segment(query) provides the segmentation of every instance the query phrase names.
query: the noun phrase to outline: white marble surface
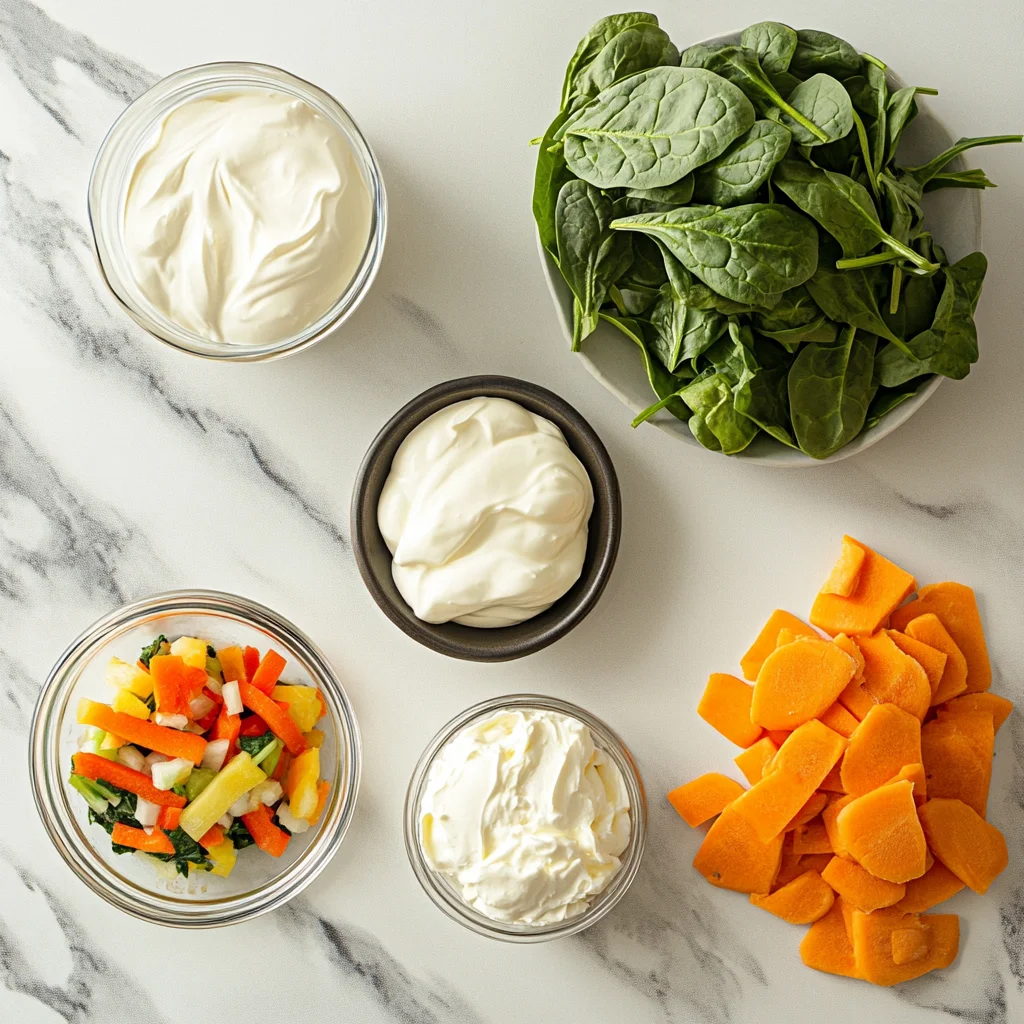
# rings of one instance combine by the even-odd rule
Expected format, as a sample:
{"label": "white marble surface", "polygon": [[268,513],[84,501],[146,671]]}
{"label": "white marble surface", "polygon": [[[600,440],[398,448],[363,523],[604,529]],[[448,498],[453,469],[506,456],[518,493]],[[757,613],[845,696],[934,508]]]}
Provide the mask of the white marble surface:
{"label": "white marble surface", "polygon": [[[891,991],[824,976],[799,966],[799,931],[700,881],[688,864],[699,841],[660,798],[667,788],[708,768],[726,769],[734,750],[694,716],[707,672],[729,669],[775,604],[804,612],[845,530],[891,554],[925,580],[955,577],[980,593],[1000,693],[1024,699],[1020,622],[1024,619],[1024,458],[1021,447],[1020,241],[1024,234],[1024,150],[987,149],[977,160],[1002,187],[984,196],[986,249],[992,263],[979,313],[982,360],[966,382],[946,385],[906,427],[850,462],[798,472],[761,469],[692,450],[651,429],[630,430],[626,411],[591,379],[563,344],[537,262],[529,203],[534,154],[526,144],[550,119],[566,59],[588,23],[611,10],[607,1],[502,3],[321,0],[43,0],[0,0],[0,778],[0,1021],[197,1021],[207,1016],[416,1024],[579,1020],[644,1022],[1024,1020],[1024,721],[1017,715],[999,736],[990,815],[1011,839],[1012,865],[985,898],[963,893],[948,905],[964,917],[963,950],[953,969]],[[191,934],[145,926],[108,907],[74,878],[49,845],[29,800],[25,746],[37,686],[66,642],[93,619],[133,596],[184,585],[236,590],[276,607],[318,639],[347,683],[365,734],[365,781],[354,825],[338,857],[303,897],[284,910],[234,929]],[[392,209],[385,265],[371,295],[339,337],[295,358],[266,365],[218,367],[171,351],[146,338],[104,294],[86,238],[84,188],[96,145],[124,103],[161,75],[190,64],[230,57],[270,61],[321,84],[347,104],[379,152]],[[619,564],[599,608],[569,637],[527,661],[483,668],[444,660],[400,635],[369,600],[347,544],[349,490],[359,458],[378,427],[404,400],[446,377],[487,370],[539,381],[570,399],[603,435],[622,477],[625,523]],[[653,800],[649,852],[640,879],[614,914],[582,937],[527,949],[484,941],[448,922],[418,889],[401,847],[400,808],[409,773],[428,736],[455,712],[481,698],[529,688],[579,701],[619,729],[638,755]],[[942,88],[935,103],[958,133],[1020,131],[1024,117],[1018,65],[1024,10],[1016,0],[743,3],[660,5],[658,14],[680,44],[768,17],[834,30],[893,63],[908,80]]]}

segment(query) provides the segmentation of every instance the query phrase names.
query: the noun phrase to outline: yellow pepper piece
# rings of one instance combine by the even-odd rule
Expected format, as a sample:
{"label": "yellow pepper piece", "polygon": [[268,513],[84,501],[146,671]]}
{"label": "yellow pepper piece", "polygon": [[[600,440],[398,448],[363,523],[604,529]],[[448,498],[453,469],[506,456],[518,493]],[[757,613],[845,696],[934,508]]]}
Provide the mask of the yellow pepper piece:
{"label": "yellow pepper piece", "polygon": [[206,670],[207,648],[206,641],[196,638],[184,636],[174,641],[170,647],[170,654],[181,657],[185,664],[192,667]]}
{"label": "yellow pepper piece", "polygon": [[289,797],[289,809],[296,818],[310,818],[315,811],[318,801],[317,784],[320,772],[319,748],[312,747],[292,760],[286,780],[285,790]]}
{"label": "yellow pepper piece", "polygon": [[120,689],[114,698],[111,705],[114,711],[125,713],[139,719],[148,719],[150,715],[149,707],[140,699],[127,689]]}
{"label": "yellow pepper piece", "polygon": [[115,657],[110,660],[105,671],[105,682],[116,691],[127,690],[144,701],[153,693],[153,683],[149,674],[141,669],[136,665],[129,664]]}
{"label": "yellow pepper piece", "polygon": [[207,857],[214,863],[209,873],[222,877],[228,877],[233,869],[237,858],[237,852],[230,840],[226,839],[221,843],[207,850]]}
{"label": "yellow pepper piece", "polygon": [[301,732],[306,733],[312,729],[321,716],[321,707],[317,694],[316,688],[297,685],[283,685],[277,684],[274,688],[271,695],[275,701],[282,701],[288,703],[290,716]]}

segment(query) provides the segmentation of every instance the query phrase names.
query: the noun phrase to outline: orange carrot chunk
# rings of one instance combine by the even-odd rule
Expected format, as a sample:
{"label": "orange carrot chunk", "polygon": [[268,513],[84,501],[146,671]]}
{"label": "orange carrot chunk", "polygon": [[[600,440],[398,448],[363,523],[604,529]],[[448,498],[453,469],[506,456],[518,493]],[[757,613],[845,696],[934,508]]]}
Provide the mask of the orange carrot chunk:
{"label": "orange carrot chunk", "polygon": [[750,894],[749,899],[751,903],[792,924],[809,924],[822,918],[832,907],[834,900],[834,892],[817,871],[809,870],[769,895]]}
{"label": "orange carrot chunk", "polygon": [[764,661],[777,646],[781,630],[787,629],[792,636],[821,637],[818,633],[801,620],[787,611],[775,609],[751,647],[741,659],[740,664],[744,678],[750,681],[756,680]]}
{"label": "orange carrot chunk", "polygon": [[130,791],[154,804],[179,808],[185,806],[186,798],[169,790],[165,791],[156,788],[149,777],[129,767],[92,753],[78,752],[73,755],[73,772],[86,778],[109,782],[118,787]]}
{"label": "orange carrot chunk", "polygon": [[927,644],[909,635],[889,628],[886,633],[901,651],[919,663],[927,675],[932,692],[932,704],[936,703],[935,698],[946,667],[947,657],[945,652]]}
{"label": "orange carrot chunk", "polygon": [[796,827],[793,834],[793,851],[800,856],[834,854],[824,823],[811,821]]}
{"label": "orange carrot chunk", "polygon": [[857,588],[862,567],[866,557],[866,551],[864,547],[845,535],[842,542],[840,555],[821,590],[821,594],[829,594],[850,597]]}
{"label": "orange carrot chunk", "polygon": [[225,837],[224,829],[219,824],[214,824],[199,840],[199,844],[207,850],[220,845],[224,841]]}
{"label": "orange carrot chunk", "polygon": [[[827,796],[820,792],[814,792],[797,814],[787,824],[784,831],[788,832],[796,830],[805,825],[820,814],[828,802]],[[796,852],[810,853],[816,851],[805,850]]]}
{"label": "orange carrot chunk", "polygon": [[949,966],[956,957],[959,941],[959,918],[955,915],[928,915],[906,914],[894,906],[867,914],[854,910],[852,923],[854,955],[857,968],[862,977],[876,985],[889,986],[918,977],[932,970]]}
{"label": "orange carrot chunk", "polygon": [[920,818],[929,845],[936,858],[975,892],[984,893],[1008,864],[1008,853],[1005,839],[999,830],[979,816],[975,810],[958,799],[933,798],[920,808]]}
{"label": "orange carrot chunk", "polygon": [[151,834],[140,828],[131,827],[121,822],[115,822],[111,835],[112,844],[129,847],[149,853],[162,854],[175,854],[175,849],[170,839],[159,827],[154,827]]}
{"label": "orange carrot chunk", "polygon": [[857,662],[833,643],[821,640],[805,639],[777,648],[765,659],[755,683],[750,711],[751,721],[767,729],[792,729],[818,716],[831,706],[856,674]]}
{"label": "orange carrot chunk", "polygon": [[858,910],[867,913],[896,904],[905,896],[907,885],[900,883],[893,883],[876,877],[855,862],[835,855],[822,873],[822,878],[836,893]]}
{"label": "orange carrot chunk", "polygon": [[736,800],[732,807],[748,821],[762,842],[766,842],[779,835],[810,798],[844,751],[847,740],[817,721],[813,720],[798,727],[780,749],[768,774]]}
{"label": "orange carrot chunk", "polygon": [[906,883],[906,893],[896,906],[907,913],[918,913],[927,910],[951,897],[965,888],[965,883],[939,861],[935,861],[924,875]]}
{"label": "orange carrot chunk", "polygon": [[838,700],[857,720],[863,720],[869,710],[879,702],[865,689],[862,678],[861,681],[851,681],[839,696]]}
{"label": "orange carrot chunk", "polygon": [[886,783],[906,765],[922,762],[921,725],[917,718],[893,704],[878,704],[872,708],[850,738],[848,747],[843,758],[841,773],[842,785],[847,793],[861,795]]}
{"label": "orange carrot chunk", "polygon": [[274,857],[280,857],[284,852],[289,842],[289,835],[273,823],[271,812],[269,808],[261,804],[257,809],[242,816],[242,820],[252,836],[255,843],[258,847]]}
{"label": "orange carrot chunk", "polygon": [[842,704],[837,701],[818,716],[819,721],[848,739],[852,736],[859,724],[859,720],[852,715]]}
{"label": "orange carrot chunk", "polygon": [[282,709],[277,703],[260,690],[248,683],[239,682],[239,690],[243,704],[262,718],[274,734],[282,740],[291,755],[298,755],[306,749],[307,745],[300,730],[293,720],[286,706]]}
{"label": "orange carrot chunk", "polygon": [[855,962],[853,946],[846,927],[841,899],[837,898],[828,912],[812,925],[801,941],[799,949],[802,962],[809,967],[824,972],[852,978],[859,978]]}
{"label": "orange carrot chunk", "polygon": [[962,800],[983,817],[986,813],[994,749],[994,729],[991,715],[983,712],[964,712],[928,722],[923,728],[921,736],[923,763],[925,767],[929,796]]}
{"label": "orange carrot chunk", "polygon": [[914,787],[913,793],[915,802],[920,807],[927,799],[927,780],[923,764],[916,763],[903,766],[900,770],[888,783],[904,781],[910,781]]}
{"label": "orange carrot chunk", "polygon": [[765,736],[733,758],[734,762],[739,768],[750,784],[754,784],[762,778],[768,765],[772,760],[779,749],[769,736]]}
{"label": "orange carrot chunk", "polygon": [[707,773],[669,792],[667,798],[670,804],[691,827],[695,827],[717,815],[730,803],[745,791],[737,781],[717,773]]}
{"label": "orange carrot chunk", "polygon": [[957,583],[945,582],[921,587],[916,600],[900,608],[893,615],[892,626],[903,631],[911,620],[927,612],[936,614],[966,659],[968,670],[967,692],[979,692],[988,690],[991,684],[991,668],[982,625],[974,592],[970,587]]}
{"label": "orange carrot chunk", "polygon": [[911,575],[853,538],[844,537],[842,542],[861,548],[864,553],[855,588],[849,595],[819,593],[813,604],[810,617],[811,624],[834,636],[839,633],[854,635],[872,634],[885,624],[892,612],[915,588],[915,580]]}
{"label": "orange carrot chunk", "polygon": [[964,711],[971,712],[980,711],[992,714],[994,731],[997,733],[1012,711],[1014,706],[1012,701],[989,692],[974,693],[964,694],[937,706],[937,711],[940,716],[957,713]]}
{"label": "orange carrot chunk", "polygon": [[864,688],[880,703],[888,702],[896,705],[919,719],[923,720],[931,703],[931,687],[926,673],[917,661],[902,652],[884,631],[870,636],[859,636],[857,641],[865,658],[865,673]]}
{"label": "orange carrot chunk", "polygon": [[250,680],[251,684],[265,693],[270,694],[280,677],[286,665],[286,660],[273,649],[267,651]]}
{"label": "orange carrot chunk", "polygon": [[172,831],[179,827],[182,808],[165,805],[160,807],[160,809],[157,820],[157,826],[166,831]]}
{"label": "orange carrot chunk", "polygon": [[965,657],[939,618],[933,613],[928,613],[911,620],[907,625],[906,630],[908,636],[943,652],[947,656],[942,675],[936,687],[931,701],[933,705],[947,701],[966,691],[968,669]]}
{"label": "orange carrot chunk", "polygon": [[883,786],[853,800],[842,808],[836,819],[841,845],[859,864],[876,877],[895,883],[904,883],[926,873],[927,845],[913,797],[913,784],[907,780]]}
{"label": "orange carrot chunk", "polygon": [[729,740],[742,747],[748,747],[760,738],[761,728],[750,720],[750,712],[753,688],[735,677],[724,673],[715,673],[710,676],[697,710],[699,715]]}
{"label": "orange carrot chunk", "polygon": [[762,842],[746,819],[737,813],[732,804],[718,816],[705,837],[693,861],[694,868],[712,885],[738,892],[768,894],[779,871],[783,842],[782,834],[766,842]]}
{"label": "orange carrot chunk", "polygon": [[845,806],[854,800],[856,796],[848,795],[837,795],[830,799],[822,814],[822,822],[826,829],[830,844],[836,856],[849,858],[849,854],[842,842],[836,822],[839,813]]}
{"label": "orange carrot chunk", "polygon": [[116,735],[128,743],[137,744],[171,757],[181,757],[197,765],[201,762],[206,745],[206,740],[195,734],[157,725],[151,721],[139,719],[127,714],[115,711],[107,705],[82,698],[78,705],[77,719],[80,724],[91,725]]}

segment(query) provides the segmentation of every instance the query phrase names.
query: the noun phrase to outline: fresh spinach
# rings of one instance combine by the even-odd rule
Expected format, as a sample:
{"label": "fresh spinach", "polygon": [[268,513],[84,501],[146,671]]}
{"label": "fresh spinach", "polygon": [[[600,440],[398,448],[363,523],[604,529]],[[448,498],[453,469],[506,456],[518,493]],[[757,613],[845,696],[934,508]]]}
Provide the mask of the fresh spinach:
{"label": "fresh spinach", "polygon": [[275,735],[269,730],[262,734],[257,736],[240,736],[237,741],[241,750],[254,757],[269,745],[275,741]]}
{"label": "fresh spinach", "polygon": [[956,157],[973,148],[991,145],[1022,142],[1024,136],[1018,134],[981,137],[965,137],[960,139],[953,145],[925,164],[904,168],[905,173],[912,175],[923,187],[946,167]]}
{"label": "fresh spinach", "polygon": [[139,661],[148,669],[152,658],[160,653],[161,648],[163,644],[168,643],[166,638],[162,633],[149,645],[143,648],[139,657]]}
{"label": "fresh spinach", "polygon": [[896,388],[879,387],[870,403],[864,427],[865,431],[878,424],[887,414],[907,400],[919,393],[924,386],[932,379],[931,375],[916,378]]}
{"label": "fresh spinach", "polygon": [[695,180],[693,175],[688,175],[680,181],[669,186],[646,189],[631,189],[626,192],[626,198],[642,200],[648,203],[657,203],[666,204],[670,207],[685,205],[690,202],[694,192]]}
{"label": "fresh spinach", "polygon": [[786,25],[778,22],[766,21],[748,27],[742,34],[741,43],[743,47],[754,52],[763,71],[771,77],[787,73],[798,44],[797,32]]}
{"label": "fresh spinach", "polygon": [[738,382],[712,367],[681,389],[679,395],[693,413],[689,421],[691,431],[696,439],[706,447],[728,454],[734,454],[745,449],[758,433],[758,425],[751,419],[735,410],[733,389]]}
{"label": "fresh spinach", "polygon": [[691,197],[701,204],[728,206],[746,202],[754,198],[789,148],[792,135],[785,127],[769,120],[763,119],[755,122],[747,132],[732,143],[723,154],[697,170],[691,179]]}
{"label": "fresh spinach", "polygon": [[573,105],[579,107],[619,80],[641,71],[658,66],[678,64],[679,53],[665,32],[654,23],[642,22],[625,28],[608,41],[595,58],[577,78],[574,92]]}
{"label": "fresh spinach", "polygon": [[846,41],[832,34],[816,30],[798,30],[797,35],[797,44],[789,68],[797,77],[807,78],[817,73],[823,73],[842,79],[856,74],[861,70],[862,60],[856,49]]}
{"label": "fresh spinach", "polygon": [[[835,142],[849,134],[854,126],[854,114],[850,96],[841,83],[827,74],[819,73],[800,83],[788,97],[788,104],[802,116],[799,120],[794,113],[783,111],[781,120],[791,132],[796,142],[802,145],[813,146]],[[808,121],[821,130],[815,133],[807,128]]]}
{"label": "fresh spinach", "polygon": [[682,207],[669,213],[644,215],[612,221],[613,230],[645,232],[661,241],[682,264],[708,286],[732,301],[771,307],[785,291],[808,280],[817,267],[817,233],[812,223],[800,214],[779,205],[751,204],[723,209],[710,206]]}
{"label": "fresh spinach", "polygon": [[241,818],[235,818],[231,825],[225,832],[226,838],[230,840],[235,849],[241,849],[253,845],[255,841]]}
{"label": "fresh spinach", "polygon": [[620,187],[645,189],[672,185],[699,166],[717,157],[756,120],[753,107],[737,86],[703,69],[684,67],[661,67],[635,74],[607,88],[568,119],[560,130],[568,168],[578,177],[602,189]]}

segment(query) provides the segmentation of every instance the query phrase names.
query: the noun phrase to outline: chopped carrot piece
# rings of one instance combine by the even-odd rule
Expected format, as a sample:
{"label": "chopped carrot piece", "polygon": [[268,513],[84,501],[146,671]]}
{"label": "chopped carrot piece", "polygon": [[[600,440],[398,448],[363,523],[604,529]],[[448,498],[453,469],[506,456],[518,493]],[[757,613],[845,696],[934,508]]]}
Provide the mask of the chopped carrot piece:
{"label": "chopped carrot piece", "polygon": [[895,883],[880,879],[872,875],[857,863],[835,855],[822,873],[822,877],[835,892],[857,909],[867,913],[896,904],[905,896],[908,887],[902,883]]}
{"label": "chopped carrot piece", "polygon": [[793,844],[794,853],[801,855],[834,854],[824,823],[812,821],[798,826],[794,831]]}
{"label": "chopped carrot piece", "polygon": [[205,670],[186,665],[182,658],[176,655],[155,655],[150,662],[150,673],[153,681],[156,710],[169,714],[179,714],[191,717],[189,702],[201,693],[206,682],[207,676]]}
{"label": "chopped carrot piece", "polygon": [[265,693],[270,694],[281,675],[286,665],[286,660],[279,654],[271,649],[266,653],[256,669],[250,679],[251,684]]}
{"label": "chopped carrot piece", "polygon": [[979,816],[975,810],[958,799],[933,798],[920,808],[920,819],[929,845],[936,858],[975,892],[984,893],[1008,864],[1008,853],[1005,838],[999,830]]}
{"label": "chopped carrot piece", "polygon": [[906,891],[904,896],[897,905],[903,911],[909,913],[917,913],[925,911],[948,899],[965,888],[965,883],[939,861],[935,861],[931,867],[920,878],[909,881],[905,887]]}
{"label": "chopped carrot piece", "polygon": [[754,688],[735,677],[724,673],[715,673],[710,676],[697,710],[699,715],[728,739],[739,746],[748,747],[760,738],[762,728],[751,721],[750,711]]}
{"label": "chopped carrot piece", "polygon": [[836,701],[818,716],[819,721],[848,739],[852,736],[859,724],[858,720],[840,703]]}
{"label": "chopped carrot piece", "polygon": [[1010,700],[989,692],[968,693],[957,697],[938,706],[937,710],[940,716],[962,712],[984,711],[992,715],[994,730],[997,733],[1012,711],[1014,706]]}
{"label": "chopped carrot piece", "polygon": [[886,783],[906,765],[922,763],[921,725],[917,718],[893,704],[878,704],[871,709],[852,736],[843,759],[841,774],[842,785],[847,793],[861,795]]}
{"label": "chopped carrot piece", "polygon": [[821,590],[822,594],[838,595],[844,597],[850,597],[857,588],[861,571],[866,555],[865,547],[844,535],[840,555]]}
{"label": "chopped carrot piece", "polygon": [[322,815],[330,789],[330,783],[326,780],[322,779],[317,781],[317,803],[314,812],[308,819],[314,826]]}
{"label": "chopped carrot piece", "polygon": [[157,820],[157,826],[166,831],[173,831],[179,827],[182,809],[183,808],[165,805],[160,808]]}
{"label": "chopped carrot piece", "polygon": [[261,804],[257,809],[242,816],[242,820],[252,836],[255,843],[258,847],[274,857],[280,857],[286,849],[289,839],[288,834],[274,824],[272,819],[272,815],[269,808]]}
{"label": "chopped carrot piece", "polygon": [[968,671],[967,660],[939,618],[933,613],[928,613],[911,620],[906,627],[907,635],[946,654],[947,658],[942,675],[934,691],[931,703],[936,704],[944,702],[966,691],[968,687]]}
{"label": "chopped carrot piece", "polygon": [[889,628],[887,634],[901,651],[918,662],[925,671],[932,691],[932,704],[936,703],[936,696],[946,666],[947,656],[945,652],[927,644],[910,635]]}
{"label": "chopped carrot piece", "polygon": [[217,657],[221,666],[221,670],[224,681],[248,681],[248,676],[246,671],[243,650],[237,646],[232,646],[217,650]]}
{"label": "chopped carrot piece", "polygon": [[175,849],[170,839],[159,827],[155,827],[151,834],[142,829],[129,826],[121,822],[115,822],[111,835],[112,844],[129,847],[149,853],[166,854],[175,854]]}
{"label": "chopped carrot piece", "polygon": [[[787,824],[784,831],[788,832],[793,831],[806,824],[819,815],[828,803],[828,797],[824,793],[814,792],[797,814]],[[809,853],[813,851],[794,851],[800,853]]]}
{"label": "chopped carrot piece", "polygon": [[922,758],[927,779],[929,796],[961,800],[983,817],[986,813],[994,750],[994,729],[991,715],[983,712],[965,713],[935,719],[925,724],[921,733]]}
{"label": "chopped carrot piece", "polygon": [[797,617],[786,611],[777,608],[772,614],[751,647],[742,658],[740,664],[744,678],[750,681],[756,680],[765,659],[778,645],[779,632],[784,628],[789,630],[792,635],[818,638],[820,635]]}
{"label": "chopped carrot piece", "polygon": [[88,779],[96,779],[107,782],[133,793],[155,804],[182,808],[186,802],[186,798],[169,790],[165,791],[156,788],[149,777],[140,772],[96,754],[79,752],[73,755],[73,767],[74,773]]}
{"label": "chopped carrot piece", "polygon": [[239,682],[239,690],[243,704],[262,718],[270,728],[274,735],[281,739],[291,754],[297,755],[303,752],[307,746],[301,732],[293,721],[287,708],[282,709],[278,704],[260,690],[245,682]]}
{"label": "chopped carrot piece", "polygon": [[223,829],[219,824],[214,824],[199,840],[199,844],[207,850],[219,845],[225,840],[225,834]]}
{"label": "chopped carrot piece", "polygon": [[919,663],[901,651],[884,631],[868,636],[859,636],[857,641],[865,658],[865,673],[864,688],[880,703],[893,703],[923,721],[931,702],[931,687],[926,673]]}
{"label": "chopped carrot piece", "polygon": [[83,698],[79,701],[77,717],[79,723],[94,726],[123,738],[126,743],[137,744],[170,757],[181,757],[197,765],[201,762],[206,746],[206,740],[196,734],[160,726],[148,720],[142,720],[126,714],[113,711],[109,706]]}
{"label": "chopped carrot piece", "polygon": [[249,646],[245,646],[243,654],[243,661],[246,673],[246,678],[251,683],[260,663],[260,654],[257,648]]}
{"label": "chopped carrot piece", "polygon": [[905,781],[910,781],[914,787],[913,795],[916,805],[921,806],[927,799],[927,780],[923,764],[917,763],[906,765],[891,779],[886,783]]}
{"label": "chopped carrot piece", "polygon": [[927,915],[907,914],[894,906],[866,914],[858,910],[853,911],[853,942],[855,962],[861,976],[874,984],[887,986],[910,980],[937,968],[948,967],[956,957],[959,943],[959,918],[955,915]]}
{"label": "chopped carrot piece", "polygon": [[841,845],[859,864],[876,877],[895,883],[904,883],[923,874],[927,869],[926,859],[928,847],[913,797],[913,785],[907,780],[880,787],[854,799],[843,807],[836,819]]}
{"label": "chopped carrot piece", "polygon": [[765,736],[744,750],[733,759],[750,784],[754,784],[762,778],[768,765],[772,760],[779,749],[770,737]]}
{"label": "chopped carrot piece", "polygon": [[824,972],[852,978],[859,978],[854,958],[853,946],[846,927],[841,898],[836,898],[830,910],[810,927],[800,943],[800,954],[802,962],[809,967]]}
{"label": "chopped carrot piece", "polygon": [[875,699],[864,687],[863,680],[859,681],[853,680],[839,696],[838,700],[857,720],[862,720],[873,706],[878,703]]}
{"label": "chopped carrot piece", "polygon": [[716,818],[695,856],[693,866],[711,885],[740,892],[768,894],[779,871],[783,841],[781,833],[767,842],[762,842],[746,819],[729,806]]}
{"label": "chopped carrot piece", "polygon": [[749,899],[751,903],[792,924],[809,924],[822,918],[832,907],[834,900],[834,892],[817,871],[809,870],[769,895],[750,894]]}
{"label": "chopped carrot piece", "polygon": [[743,787],[736,781],[718,773],[707,773],[667,793],[668,801],[690,827],[695,827],[717,815],[730,803],[744,792]]}

